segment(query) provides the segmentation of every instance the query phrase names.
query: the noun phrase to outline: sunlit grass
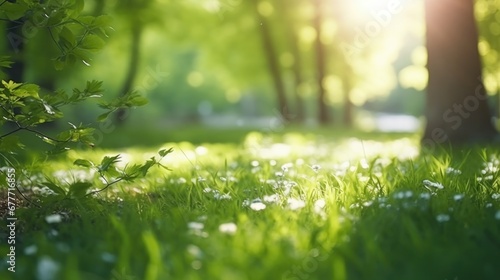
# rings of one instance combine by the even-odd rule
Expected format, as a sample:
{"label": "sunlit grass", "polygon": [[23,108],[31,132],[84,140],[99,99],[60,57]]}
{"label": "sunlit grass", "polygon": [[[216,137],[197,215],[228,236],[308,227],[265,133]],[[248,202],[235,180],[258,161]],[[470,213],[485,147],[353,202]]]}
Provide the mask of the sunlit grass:
{"label": "sunlit grass", "polygon": [[[128,185],[122,184],[96,196],[95,200],[64,200],[55,204],[46,203],[53,195],[41,192],[43,208],[22,208],[17,211],[19,222],[16,273],[10,273],[2,261],[1,279],[497,279],[497,261],[500,256],[500,192],[497,181],[500,164],[497,153],[489,149],[474,149],[463,153],[419,154],[416,136],[375,140],[364,137],[328,137],[324,134],[293,133],[265,134],[255,132],[247,135],[241,143],[216,144],[165,143],[149,148],[133,148],[69,152],[66,158],[46,165],[44,169],[63,183],[90,178],[91,174],[71,165],[74,160],[81,157],[97,160],[104,155],[122,154],[123,164],[143,161],[162,148],[172,148],[176,150],[163,161],[172,171],[156,169],[145,179]],[[31,185],[44,178],[33,174]],[[2,251],[8,247],[2,243]]]}

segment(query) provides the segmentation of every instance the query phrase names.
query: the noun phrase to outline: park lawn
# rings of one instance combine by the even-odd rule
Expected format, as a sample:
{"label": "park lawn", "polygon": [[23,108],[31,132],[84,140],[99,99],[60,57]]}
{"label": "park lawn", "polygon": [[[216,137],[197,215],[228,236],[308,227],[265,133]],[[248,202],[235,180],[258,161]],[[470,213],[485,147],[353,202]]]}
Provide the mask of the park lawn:
{"label": "park lawn", "polygon": [[[65,156],[44,164],[45,172],[56,176],[62,183],[85,179],[94,180],[96,187],[103,185],[87,171],[71,164],[80,157],[97,161],[101,156],[121,153],[124,162],[140,162],[154,155],[159,149],[172,147],[175,151],[161,162],[172,170],[154,169],[146,178],[131,184],[115,185],[91,199],[65,199],[52,195],[42,196],[38,202],[40,208],[23,203],[16,211],[16,273],[9,272],[6,260],[0,264],[0,279],[326,279],[498,279],[500,275],[500,192],[498,184],[500,165],[498,149],[490,148],[474,148],[448,153],[418,154],[418,135],[375,137],[352,137],[287,132],[278,133],[248,133],[240,143],[209,143],[192,145],[188,142],[165,143],[152,147],[130,147],[117,150],[71,151]],[[34,176],[31,181],[20,182],[23,187],[35,183],[40,177]],[[1,252],[8,252],[7,243],[1,242]]]}

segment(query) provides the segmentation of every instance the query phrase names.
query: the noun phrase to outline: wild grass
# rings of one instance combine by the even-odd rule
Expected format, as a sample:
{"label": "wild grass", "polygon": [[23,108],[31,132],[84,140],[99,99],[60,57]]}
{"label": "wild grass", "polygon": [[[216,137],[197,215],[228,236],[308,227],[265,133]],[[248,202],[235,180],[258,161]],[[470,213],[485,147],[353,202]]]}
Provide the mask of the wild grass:
{"label": "wild grass", "polygon": [[[97,159],[103,155],[121,153],[124,162],[142,161],[161,148],[174,148],[175,152],[162,162],[173,171],[156,169],[145,179],[133,184],[120,184],[90,199],[65,199],[55,203],[48,203],[58,198],[42,189],[35,189],[39,195],[30,197],[43,207],[24,206],[17,209],[18,226],[16,230],[16,273],[7,272],[6,254],[1,254],[0,279],[305,279],[498,279],[500,272],[500,192],[497,178],[500,169],[499,152],[493,148],[474,148],[448,153],[420,154],[416,136],[372,140],[365,138],[320,136],[316,134],[288,133],[268,135],[254,132],[247,135],[242,142],[218,144],[167,143],[147,148],[123,148],[119,150],[74,151],[59,159],[44,165],[44,172],[57,175],[61,183],[93,178],[91,174],[71,164],[77,158]],[[20,185],[28,189],[44,178],[32,173],[32,181],[22,180]],[[2,252],[8,252],[8,245],[3,241],[0,246]]]}

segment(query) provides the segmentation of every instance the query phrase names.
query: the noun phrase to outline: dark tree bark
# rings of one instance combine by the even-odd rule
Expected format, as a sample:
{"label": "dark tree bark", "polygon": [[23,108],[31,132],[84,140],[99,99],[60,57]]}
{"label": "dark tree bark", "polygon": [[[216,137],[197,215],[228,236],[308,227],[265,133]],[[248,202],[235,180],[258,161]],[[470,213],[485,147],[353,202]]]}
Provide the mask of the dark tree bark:
{"label": "dark tree bark", "polygon": [[277,57],[275,47],[272,40],[271,31],[269,27],[268,21],[259,12],[257,7],[258,7],[259,0],[254,0],[254,6],[257,17],[262,41],[263,49],[267,62],[270,74],[271,74],[276,94],[278,105],[278,109],[284,121],[290,121],[290,115],[289,113],[284,83],[281,75],[281,71],[279,63]]}
{"label": "dark tree bark", "polygon": [[[131,31],[131,44],[130,57],[126,76],[123,84],[119,94],[122,96],[129,92],[133,90],[134,82],[136,78],[138,72],[138,68],[140,59],[140,46],[142,31],[142,26],[138,25],[133,25]],[[122,124],[128,116],[129,112],[129,109],[119,109],[116,113],[115,123]]]}
{"label": "dark tree bark", "polygon": [[429,80],[427,89],[426,112],[427,123],[422,141],[423,146],[434,147],[438,144],[457,144],[490,141],[496,138],[497,132],[493,126],[487,100],[487,96],[482,81],[482,67],[478,50],[478,34],[474,17],[473,0],[458,1],[454,0],[425,0],[425,7],[427,31],[426,35],[428,56],[428,64]]}
{"label": "dark tree bark", "polygon": [[313,21],[313,25],[316,30],[317,34],[315,42],[316,66],[316,79],[318,90],[317,103],[318,101],[318,120],[320,124],[326,124],[330,122],[330,119],[327,105],[325,101],[325,89],[323,83],[326,71],[326,64],[325,49],[323,43],[321,42],[322,24],[323,20],[322,11],[322,0],[314,0],[315,12],[315,16]]}

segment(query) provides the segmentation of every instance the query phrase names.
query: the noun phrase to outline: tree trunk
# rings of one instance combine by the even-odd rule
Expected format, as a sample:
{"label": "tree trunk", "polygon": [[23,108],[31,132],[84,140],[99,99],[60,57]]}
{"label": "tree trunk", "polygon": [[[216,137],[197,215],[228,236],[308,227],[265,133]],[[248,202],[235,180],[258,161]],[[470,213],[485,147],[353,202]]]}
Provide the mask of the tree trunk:
{"label": "tree trunk", "polygon": [[[133,25],[131,32],[131,43],[130,58],[127,72],[124,83],[120,92],[119,91],[119,95],[122,96],[129,92],[133,90],[134,82],[136,78],[138,72],[138,68],[140,59],[140,46],[142,30],[142,26],[138,25]],[[123,124],[129,113],[129,109],[119,109],[116,113],[115,122],[118,124]]]}
{"label": "tree trunk", "polygon": [[269,70],[272,77],[273,82],[275,89],[278,105],[278,109],[284,121],[290,121],[290,116],[288,108],[286,95],[284,83],[281,74],[280,66],[276,55],[276,51],[274,45],[272,41],[271,31],[265,18],[258,10],[258,6],[259,0],[255,0],[255,9],[259,26],[263,47],[263,49],[268,65]]}
{"label": "tree trunk", "polygon": [[318,120],[320,124],[326,124],[330,122],[329,114],[327,105],[325,101],[325,91],[323,83],[326,71],[325,56],[325,49],[321,41],[322,25],[323,20],[322,13],[322,0],[315,0],[314,3],[316,13],[313,21],[313,25],[316,30],[317,34],[315,42],[316,66],[317,73],[316,73],[318,92]]}
{"label": "tree trunk", "polygon": [[301,52],[299,46],[299,42],[297,34],[297,26],[293,17],[293,12],[292,8],[296,7],[298,4],[295,0],[292,4],[289,0],[281,0],[280,3],[280,9],[284,10],[285,19],[284,22],[287,33],[288,41],[290,48],[290,50],[294,58],[294,62],[291,69],[293,74],[294,80],[293,92],[295,99],[295,109],[293,121],[298,122],[303,122],[305,119],[305,111],[304,100],[300,93],[300,88],[304,80],[302,72],[303,65],[302,64],[302,59]]}
{"label": "tree trunk", "polygon": [[421,145],[433,148],[439,144],[458,144],[490,141],[495,139],[497,133],[492,124],[492,116],[489,110],[486,92],[482,82],[482,68],[478,50],[478,34],[474,17],[473,0],[458,1],[454,0],[425,0],[425,7],[427,31],[426,35],[428,56],[428,64],[429,80],[427,89],[426,112],[427,123]]}
{"label": "tree trunk", "polygon": [[292,33],[290,38],[292,50],[294,58],[294,62],[292,70],[294,77],[294,93],[296,105],[295,108],[296,112],[295,121],[299,122],[303,122],[305,119],[305,111],[304,100],[301,95],[300,89],[304,81],[302,73],[302,64],[300,51],[298,47],[298,39],[294,29],[290,30],[291,34]]}

